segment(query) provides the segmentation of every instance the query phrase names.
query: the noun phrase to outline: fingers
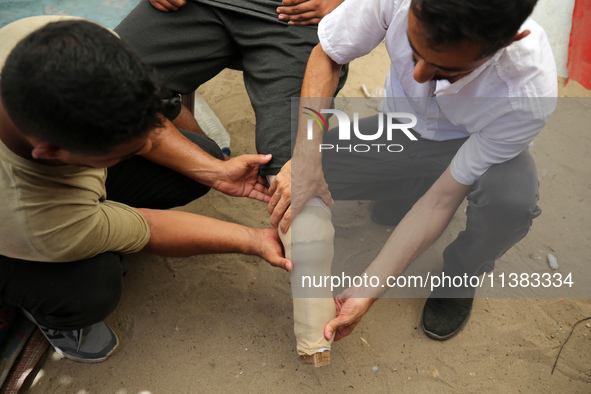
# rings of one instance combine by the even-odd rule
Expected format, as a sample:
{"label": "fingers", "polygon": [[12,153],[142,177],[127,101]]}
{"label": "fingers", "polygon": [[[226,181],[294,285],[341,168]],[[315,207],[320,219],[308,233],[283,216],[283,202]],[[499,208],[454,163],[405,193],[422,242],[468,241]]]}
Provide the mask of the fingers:
{"label": "fingers", "polygon": [[251,190],[247,197],[251,199],[257,200],[262,202],[267,203],[270,201],[270,196],[263,192],[258,190],[256,190],[256,185],[255,188]]}
{"label": "fingers", "polygon": [[316,11],[307,12],[295,15],[279,14],[278,18],[282,21],[287,22],[291,25],[303,25],[318,24],[322,17],[318,17]]}
{"label": "fingers", "polygon": [[186,4],[186,0],[150,0],[151,5],[160,11],[167,12],[171,11],[175,11],[177,10]]}
{"label": "fingers", "polygon": [[310,12],[317,12],[317,2],[310,0],[306,1],[301,1],[298,3],[293,2],[293,5],[289,5],[283,2],[283,6],[277,8],[277,14],[283,14],[287,16],[295,16]]}
{"label": "fingers", "polygon": [[281,227],[285,228],[285,233],[291,222],[291,213],[290,209],[291,201],[291,169],[290,162],[288,162],[277,175],[274,180],[269,189],[269,193],[271,196],[268,207],[268,211],[271,216],[270,220],[271,224],[276,229],[282,219],[287,222]]}
{"label": "fingers", "polygon": [[335,334],[334,340],[337,341],[351,333],[355,328],[376,298],[341,298],[346,296],[352,292],[348,289],[336,297],[335,301],[337,312],[337,317],[326,324],[324,331],[324,335],[326,339],[330,339]]}
{"label": "fingers", "polygon": [[321,20],[318,11],[313,9],[311,10],[303,10],[304,7],[297,6],[299,7],[284,7],[278,8],[278,16],[279,20],[293,24],[302,24],[304,23],[311,24],[313,19],[316,20],[316,24]]}
{"label": "fingers", "polygon": [[293,266],[292,262],[288,259],[284,257],[283,247],[276,230],[268,229],[263,229],[261,230],[256,230],[260,237],[261,242],[259,251],[257,254],[268,262],[273,266],[282,268],[289,272]]}
{"label": "fingers", "polygon": [[325,339],[330,340],[334,336],[334,340],[337,341],[347,336],[353,331],[356,326],[358,322],[349,322],[348,319],[344,319],[341,315],[327,323],[324,329],[324,335]]}
{"label": "fingers", "polygon": [[318,24],[320,20],[340,4],[344,0],[284,0],[281,7],[277,8],[278,17],[281,21],[285,21],[293,25],[301,25]]}
{"label": "fingers", "polygon": [[279,230],[284,234],[287,232],[292,223],[292,209],[291,205],[290,205],[285,212],[281,221],[280,224]]}
{"label": "fingers", "polygon": [[157,2],[153,0],[150,0],[151,3],[153,7],[160,11],[164,12],[168,12],[171,11],[167,8],[161,5]]}
{"label": "fingers", "polygon": [[312,19],[307,19],[299,21],[290,20],[288,23],[290,25],[299,25],[303,26],[310,25],[317,25],[321,20],[321,18],[310,18]]}
{"label": "fingers", "polygon": [[267,182],[265,177],[259,176],[258,178],[258,182],[254,184],[253,188],[250,191],[247,196],[249,198],[264,202],[268,204],[271,198],[269,191]]}
{"label": "fingers", "polygon": [[259,175],[258,178],[257,182],[254,186],[254,189],[263,193],[270,197],[272,195],[269,191],[269,186],[266,177],[262,176]]}
{"label": "fingers", "polygon": [[[281,196],[278,202],[274,202],[273,200],[277,194],[274,194],[271,198],[269,204],[269,209],[273,209],[270,212],[270,223],[274,228],[278,228],[279,224],[283,219],[282,227],[285,229],[284,234],[287,230],[287,229],[291,224],[291,211],[290,198],[289,194]],[[272,204],[274,205],[272,208]]]}
{"label": "fingers", "polygon": [[247,166],[256,166],[268,163],[272,158],[271,154],[266,155],[258,154],[245,154],[232,158],[231,158],[226,161],[232,161],[235,163],[242,163]]}
{"label": "fingers", "polygon": [[308,2],[310,0],[283,0],[282,3],[283,6],[287,7],[296,5]]}

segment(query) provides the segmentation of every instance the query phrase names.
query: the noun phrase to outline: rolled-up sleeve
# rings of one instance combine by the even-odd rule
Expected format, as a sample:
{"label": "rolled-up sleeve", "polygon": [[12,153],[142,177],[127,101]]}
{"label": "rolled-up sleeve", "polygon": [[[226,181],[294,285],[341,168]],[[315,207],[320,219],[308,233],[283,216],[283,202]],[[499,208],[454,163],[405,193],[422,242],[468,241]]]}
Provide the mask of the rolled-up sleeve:
{"label": "rolled-up sleeve", "polygon": [[325,53],[339,64],[345,64],[355,59],[366,55],[384,39],[392,12],[399,2],[391,0],[363,0],[359,1],[353,0],[347,0],[320,21],[318,28],[318,34],[320,43]]}
{"label": "rolled-up sleeve", "polygon": [[532,115],[515,111],[493,122],[478,132],[472,133],[456,154],[452,160],[450,170],[454,179],[463,185],[473,185],[491,166],[505,162],[515,157],[529,145],[544,127],[548,121],[551,113],[544,117],[521,122],[515,121]]}

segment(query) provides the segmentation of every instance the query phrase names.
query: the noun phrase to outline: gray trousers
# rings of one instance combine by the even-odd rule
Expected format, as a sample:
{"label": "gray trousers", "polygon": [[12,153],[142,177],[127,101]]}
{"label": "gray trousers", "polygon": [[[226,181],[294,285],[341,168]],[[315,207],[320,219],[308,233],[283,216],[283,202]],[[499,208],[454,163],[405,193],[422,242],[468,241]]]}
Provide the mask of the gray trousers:
{"label": "gray trousers", "polygon": [[[479,275],[494,269],[494,262],[527,234],[534,218],[540,215],[541,211],[537,205],[539,184],[535,164],[529,152],[524,151],[510,161],[492,166],[472,187],[467,196],[468,202],[466,227],[444,251],[444,272],[448,275]],[[434,141],[420,138],[416,141],[410,141],[402,132],[394,133],[392,141],[376,141],[371,143],[396,144],[403,146],[403,151],[394,154],[382,148],[380,153],[372,152],[365,153],[347,149],[348,145],[367,144],[367,141],[338,141],[338,131],[330,130],[323,139],[325,144],[340,145],[341,150],[331,149],[323,152],[323,170],[334,200],[389,200],[419,198],[446,169],[465,139]],[[360,130],[376,131],[377,115],[360,121]]]}
{"label": "gray trousers", "polygon": [[[166,88],[177,94],[189,94],[226,68],[238,68],[243,70],[244,83],[256,115],[256,149],[260,154],[273,154],[272,160],[261,168],[261,175],[275,175],[291,157],[291,97],[299,97],[303,78],[309,55],[318,42],[316,26],[294,26],[281,22],[232,11],[192,1],[174,12],[160,12],[150,5],[149,1],[142,0],[115,30],[125,42],[130,45],[140,58],[158,71]],[[345,65],[341,74],[339,89],[344,85],[347,69]]]}

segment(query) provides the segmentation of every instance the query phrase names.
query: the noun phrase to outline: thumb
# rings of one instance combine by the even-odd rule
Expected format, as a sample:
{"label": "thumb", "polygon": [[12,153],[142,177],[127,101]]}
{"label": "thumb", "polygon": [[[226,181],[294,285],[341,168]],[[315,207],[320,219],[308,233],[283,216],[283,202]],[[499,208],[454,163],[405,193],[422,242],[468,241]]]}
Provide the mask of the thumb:
{"label": "thumb", "polygon": [[256,157],[255,162],[259,164],[265,164],[269,162],[271,160],[272,156],[271,154],[264,155],[260,154],[258,155],[256,155]]}
{"label": "thumb", "polygon": [[278,259],[269,260],[269,263],[274,266],[277,267],[281,268],[289,272],[292,270],[293,264],[289,259],[281,257],[276,258]]}
{"label": "thumb", "polygon": [[325,193],[320,196],[322,200],[326,205],[330,206],[334,205],[334,200],[332,197],[330,192],[326,192],[328,193]]}
{"label": "thumb", "polygon": [[284,258],[282,264],[282,268],[289,272],[292,270],[293,264],[291,261],[291,260]]}
{"label": "thumb", "polygon": [[345,323],[340,321],[339,317],[337,317],[327,323],[324,329],[324,336],[326,340],[330,340],[339,327],[343,326],[344,324]]}

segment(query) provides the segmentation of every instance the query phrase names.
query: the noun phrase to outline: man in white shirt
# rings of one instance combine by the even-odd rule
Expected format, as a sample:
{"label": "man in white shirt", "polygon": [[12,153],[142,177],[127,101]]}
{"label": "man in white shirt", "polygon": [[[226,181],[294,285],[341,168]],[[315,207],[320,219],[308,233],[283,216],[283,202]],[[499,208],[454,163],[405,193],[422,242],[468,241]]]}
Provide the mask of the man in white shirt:
{"label": "man in white shirt", "polygon": [[[291,190],[291,174],[285,170],[280,173],[270,190],[274,194],[269,205],[273,223],[285,232],[305,202],[319,198],[330,205],[333,197],[340,199],[419,199],[402,219],[382,250],[364,273],[380,277],[397,276],[441,235],[464,198],[469,202],[466,229],[445,249],[443,272],[454,277],[480,275],[494,268],[494,261],[526,235],[534,218],[539,215],[537,174],[534,163],[526,148],[547,122],[553,112],[557,93],[555,63],[544,31],[529,17],[537,0],[497,0],[485,2],[472,0],[367,0],[362,2],[345,2],[322,20],[319,26],[320,43],[311,54],[302,88],[302,107],[316,109],[329,108],[330,99],[310,99],[332,97],[341,65],[368,53],[384,39],[392,62],[386,84],[386,112],[413,113],[418,120],[412,131],[414,142],[402,133],[395,133],[387,143],[403,145],[403,152],[395,156],[390,152],[319,152],[319,144],[337,144],[337,134],[307,133],[305,118],[301,115],[294,155],[290,164],[297,189]],[[426,334],[434,339],[445,340],[457,334],[467,323],[472,306],[475,288],[463,285],[437,288],[428,299],[423,310],[422,326]],[[338,316],[325,326],[325,336],[329,339],[335,332],[337,340],[349,334],[384,288],[349,288],[335,299]],[[361,121],[359,128],[366,135],[376,131],[379,124],[379,115]]]}

